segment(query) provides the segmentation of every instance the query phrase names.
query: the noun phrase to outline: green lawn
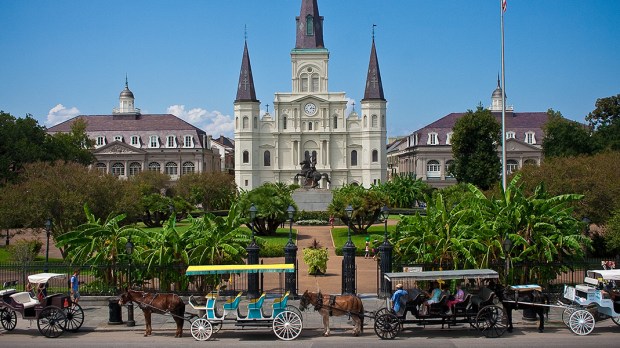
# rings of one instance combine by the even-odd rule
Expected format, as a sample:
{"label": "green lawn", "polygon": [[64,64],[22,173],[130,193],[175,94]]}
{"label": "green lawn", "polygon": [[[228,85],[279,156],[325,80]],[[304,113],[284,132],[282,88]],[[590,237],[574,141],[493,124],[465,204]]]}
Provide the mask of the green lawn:
{"label": "green lawn", "polygon": [[10,260],[10,256],[5,246],[0,246],[0,262],[9,262]]}
{"label": "green lawn", "polygon": [[[384,229],[385,229],[383,225],[377,225],[375,226],[371,226],[368,230],[368,234],[361,234],[357,235],[351,234],[351,240],[358,250],[359,254],[359,250],[364,251],[366,238],[369,237],[371,244],[371,248],[373,245],[373,241],[377,240],[379,245],[383,242],[384,238]],[[332,229],[332,237],[334,241],[336,249],[338,250],[342,248],[346,242],[348,238],[347,227],[341,227]],[[391,231],[395,229],[395,226],[388,226],[388,231]]]}

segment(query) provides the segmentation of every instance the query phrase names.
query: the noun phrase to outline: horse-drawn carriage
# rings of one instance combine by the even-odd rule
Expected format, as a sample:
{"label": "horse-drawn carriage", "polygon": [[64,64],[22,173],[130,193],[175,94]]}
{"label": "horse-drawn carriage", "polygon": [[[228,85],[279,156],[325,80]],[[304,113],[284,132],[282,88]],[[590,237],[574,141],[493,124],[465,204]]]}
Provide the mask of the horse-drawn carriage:
{"label": "horse-drawn carriage", "polygon": [[[302,316],[300,310],[288,304],[289,292],[275,298],[271,305],[271,311],[265,310],[266,293],[261,294],[258,298],[252,299],[244,305],[241,304],[242,298],[241,292],[226,300],[220,299],[217,292],[205,295],[206,304],[199,304],[196,298],[190,296],[189,303],[195,310],[206,312],[205,314],[191,322],[191,334],[197,340],[208,340],[214,332],[218,332],[225,321],[234,322],[236,326],[247,327],[270,327],[278,338],[282,340],[293,340],[299,336],[303,328]],[[251,273],[281,273],[294,272],[294,264],[276,264],[274,265],[222,265],[192,266],[188,267],[186,274],[191,276],[206,275]],[[242,310],[245,305],[246,309]]]}
{"label": "horse-drawn carriage", "polygon": [[17,282],[9,282],[4,285],[5,289],[0,291],[0,321],[3,327],[8,331],[15,329],[17,322],[17,313],[21,314],[23,319],[36,320],[39,332],[50,339],[62,335],[64,331],[76,331],[82,326],[84,319],[84,313],[79,304],[72,302],[70,296],[61,293],[46,295],[46,286],[54,279],[66,279],[66,274],[46,273],[41,273],[28,276],[28,280],[33,290],[21,292],[7,286],[15,286]]}
{"label": "horse-drawn carriage", "polygon": [[564,287],[563,297],[570,302],[562,314],[562,318],[567,327],[574,333],[578,335],[587,335],[593,331],[596,320],[603,320],[611,318],[615,324],[620,325],[620,270],[614,269],[610,270],[592,270],[588,271],[583,284]]}
{"label": "horse-drawn carriage", "polygon": [[[385,339],[393,339],[401,332],[406,324],[414,324],[423,326],[440,324],[448,327],[462,323],[467,323],[478,330],[487,337],[499,337],[507,330],[507,320],[505,311],[500,301],[492,289],[499,276],[497,272],[489,269],[477,269],[473,270],[461,270],[385,273],[384,277],[393,284],[401,283],[407,294],[400,297],[401,304],[399,312],[394,312],[389,299],[387,305],[376,313],[374,325],[374,330],[378,337]],[[430,303],[428,294],[419,287],[428,282],[444,283],[448,281],[463,282],[464,297],[461,301],[449,307],[450,294],[443,290],[438,298]],[[407,317],[408,312],[411,316]]]}

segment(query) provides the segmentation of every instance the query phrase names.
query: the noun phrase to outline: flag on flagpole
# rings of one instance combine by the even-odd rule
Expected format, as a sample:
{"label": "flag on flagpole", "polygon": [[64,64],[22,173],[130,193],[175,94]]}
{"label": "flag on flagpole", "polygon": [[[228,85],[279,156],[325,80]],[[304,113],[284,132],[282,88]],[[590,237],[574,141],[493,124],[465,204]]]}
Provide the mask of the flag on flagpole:
{"label": "flag on flagpole", "polygon": [[502,0],[502,11],[505,12],[506,12],[507,8],[507,0]]}

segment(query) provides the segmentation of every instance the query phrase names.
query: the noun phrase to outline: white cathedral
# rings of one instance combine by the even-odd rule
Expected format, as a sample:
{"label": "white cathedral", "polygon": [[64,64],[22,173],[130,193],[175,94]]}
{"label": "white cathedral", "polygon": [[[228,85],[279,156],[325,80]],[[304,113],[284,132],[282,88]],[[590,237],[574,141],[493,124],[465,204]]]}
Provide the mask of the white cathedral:
{"label": "white cathedral", "polygon": [[239,189],[250,190],[268,182],[299,183],[295,177],[301,170],[300,162],[305,160],[314,161],[317,172],[328,174],[330,183],[324,177],[320,183],[320,188],[327,189],[341,187],[346,184],[356,184],[366,187],[386,180],[386,106],[373,35],[371,51],[364,96],[361,102],[361,116],[354,111],[346,116],[347,100],[344,92],[328,92],[328,72],[329,52],[323,42],[323,18],[319,14],[317,0],[302,0],[300,15],[296,19],[296,46],[291,51],[292,75],[292,92],[275,92],[273,115],[267,112],[260,118],[260,102],[256,96],[247,44],[245,43],[234,110],[235,124],[235,180]]}

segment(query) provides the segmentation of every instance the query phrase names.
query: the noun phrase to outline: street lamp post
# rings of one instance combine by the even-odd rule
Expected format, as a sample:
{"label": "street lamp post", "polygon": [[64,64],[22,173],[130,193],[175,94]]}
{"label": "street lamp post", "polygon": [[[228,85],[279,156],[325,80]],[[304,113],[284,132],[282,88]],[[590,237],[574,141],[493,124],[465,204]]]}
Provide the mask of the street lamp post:
{"label": "street lamp post", "polygon": [[[292,240],[292,230],[293,218],[295,213],[295,209],[291,204],[287,210],[289,222],[289,239],[284,249],[285,255],[285,263],[289,264],[291,263],[296,265],[298,248]],[[297,270],[295,267],[295,272],[285,274],[285,291],[289,292],[290,296],[295,297],[297,296],[296,289],[296,278]]]}
{"label": "street lamp post", "polygon": [[505,253],[505,283],[508,284],[508,280],[510,263],[510,254],[513,244],[513,243],[507,236],[503,242],[503,246]]}
{"label": "street lamp post", "polygon": [[[256,217],[258,210],[252,202],[252,204],[249,210],[250,218],[250,223],[252,234],[252,239],[251,243],[247,246],[246,250],[248,255],[247,258],[247,264],[259,264],[259,253],[260,249],[255,240],[255,231]],[[258,290],[259,286],[259,282],[258,273],[248,273],[248,298],[257,298],[259,295]]]}
{"label": "street lamp post", "polygon": [[46,274],[49,270],[49,263],[48,265],[49,259],[49,244],[51,232],[52,223],[51,219],[47,219],[45,223],[45,227],[47,239],[46,246],[46,253],[45,270]]}
{"label": "street lamp post", "polygon": [[342,275],[342,294],[355,294],[356,291],[355,286],[355,256],[356,248],[351,239],[350,225],[353,211],[353,207],[349,204],[345,209],[346,217],[347,215],[348,238],[343,248]]}
{"label": "street lamp post", "polygon": [[[129,257],[128,272],[128,288],[131,289],[132,280],[131,276],[132,254],[134,250],[134,245],[132,241],[130,236],[125,246],[126,252]],[[135,326],[134,313],[134,307],[132,301],[127,304],[128,314],[127,327],[131,327]]]}
{"label": "street lamp post", "polygon": [[392,255],[393,247],[390,243],[388,239],[387,228],[387,224],[389,216],[389,208],[385,204],[381,210],[382,217],[384,220],[384,239],[383,244],[379,246],[380,258],[380,277],[381,281],[380,289],[381,295],[388,296],[391,289],[390,285],[388,280],[383,277],[385,273],[391,272],[392,268]]}

